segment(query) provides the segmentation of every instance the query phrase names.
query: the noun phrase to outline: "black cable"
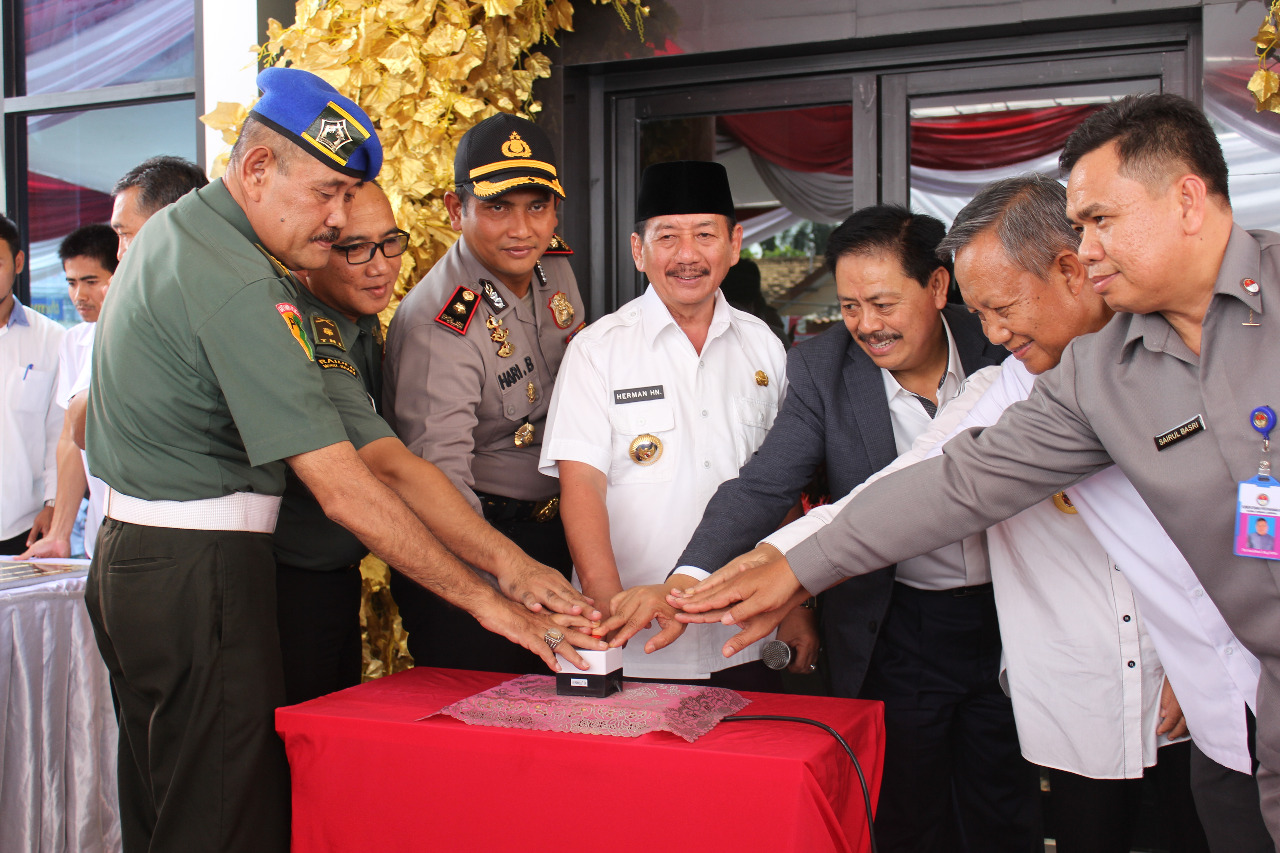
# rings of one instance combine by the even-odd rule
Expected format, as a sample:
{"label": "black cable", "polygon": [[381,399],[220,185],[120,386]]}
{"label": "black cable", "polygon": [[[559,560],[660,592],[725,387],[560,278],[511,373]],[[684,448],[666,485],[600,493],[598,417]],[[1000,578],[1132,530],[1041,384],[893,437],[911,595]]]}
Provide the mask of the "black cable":
{"label": "black cable", "polygon": [[868,836],[872,853],[878,853],[874,829],[874,817],[869,789],[862,769],[856,755],[840,733],[827,724],[808,718],[779,715],[733,715],[722,718],[722,722],[742,721],[783,721],[809,724],[825,730],[839,743],[851,760],[860,783],[866,814]]}

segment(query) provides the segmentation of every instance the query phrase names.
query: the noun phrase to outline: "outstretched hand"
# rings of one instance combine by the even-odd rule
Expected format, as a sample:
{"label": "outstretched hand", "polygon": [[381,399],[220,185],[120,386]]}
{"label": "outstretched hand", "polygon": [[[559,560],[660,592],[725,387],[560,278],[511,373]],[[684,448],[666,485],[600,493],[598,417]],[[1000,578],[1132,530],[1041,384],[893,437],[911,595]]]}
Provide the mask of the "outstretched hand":
{"label": "outstretched hand", "polygon": [[730,657],[775,630],[787,613],[809,595],[800,584],[781,552],[769,545],[762,545],[734,560],[701,583],[683,592],[675,591],[668,595],[667,603],[681,611],[675,615],[678,621],[688,623],[720,622],[743,629],[724,646],[723,655]]}
{"label": "outstretched hand", "polygon": [[645,645],[645,654],[650,654],[669,645],[681,636],[686,626],[675,619],[676,609],[667,601],[667,593],[680,590],[682,581],[691,586],[694,580],[681,576],[677,576],[665,583],[633,587],[617,594],[611,600],[609,605],[612,615],[593,633],[607,638],[611,647],[617,648],[623,646],[640,631],[648,627],[656,620],[660,629],[659,633],[650,638]]}
{"label": "outstretched hand", "polygon": [[[607,649],[605,642],[581,630],[562,630],[561,626],[573,628],[582,628],[576,622],[588,624],[585,617],[531,612],[524,607],[494,595],[493,604],[474,614],[483,627],[520,645],[542,658],[552,671],[559,672],[560,667],[556,659],[556,652],[579,669],[586,670],[590,666],[576,653],[575,648],[603,651]],[[546,640],[549,631],[564,637],[554,651]]]}
{"label": "outstretched hand", "polygon": [[595,602],[573,587],[562,574],[549,566],[529,558],[526,563],[518,569],[504,574],[499,581],[503,593],[511,600],[524,605],[530,611],[536,613],[544,609],[567,615],[583,615],[590,621],[599,621],[603,616],[595,607]]}

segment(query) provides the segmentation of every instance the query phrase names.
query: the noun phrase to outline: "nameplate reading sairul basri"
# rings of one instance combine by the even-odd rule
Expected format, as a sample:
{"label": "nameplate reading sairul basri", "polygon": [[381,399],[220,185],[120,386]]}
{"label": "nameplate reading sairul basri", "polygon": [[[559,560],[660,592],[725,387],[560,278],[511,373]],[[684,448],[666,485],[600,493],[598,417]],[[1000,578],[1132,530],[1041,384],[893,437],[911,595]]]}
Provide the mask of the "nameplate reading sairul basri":
{"label": "nameplate reading sairul basri", "polygon": [[1158,451],[1162,451],[1182,440],[1205,430],[1206,426],[1201,414],[1197,414],[1190,420],[1154,438],[1155,443]]}

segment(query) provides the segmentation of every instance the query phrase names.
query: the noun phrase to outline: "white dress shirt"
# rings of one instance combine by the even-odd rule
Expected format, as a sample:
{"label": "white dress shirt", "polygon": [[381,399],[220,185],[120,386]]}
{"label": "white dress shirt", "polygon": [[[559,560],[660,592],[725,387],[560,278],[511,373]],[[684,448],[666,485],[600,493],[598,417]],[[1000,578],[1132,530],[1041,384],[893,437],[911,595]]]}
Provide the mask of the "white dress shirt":
{"label": "white dress shirt", "polygon": [[62,410],[54,401],[59,349],[65,330],[55,322],[24,306],[15,299],[8,322],[0,328],[0,401],[4,402],[0,416],[0,539],[9,539],[28,529],[46,501],[56,497],[56,446],[62,423]]}
{"label": "white dress shirt", "polygon": [[[708,337],[699,355],[650,286],[643,295],[576,334],[559,369],[543,442],[540,471],[556,476],[558,460],[582,462],[607,474],[606,502],[612,548],[623,588],[663,582],[696,527],[711,496],[724,480],[734,477],[763,440],[774,420],[785,389],[785,351],[764,322],[730,307],[718,292]],[[648,656],[643,646],[657,626],[638,633],[624,649],[624,672],[631,677],[702,679],[718,670],[759,659],[760,642],[727,660],[720,649],[737,628],[715,624],[690,626],[676,643]],[[633,441],[644,434],[659,439],[662,453],[651,464],[639,465],[629,453]]]}
{"label": "white dress shirt", "polygon": [[[1122,472],[1114,465],[1066,491],[1099,547],[1115,561],[1125,578],[1178,700],[1197,747],[1217,763],[1240,772],[1251,773],[1244,709],[1254,703],[1259,671],[1258,661],[1239,644],[1182,556]],[[969,385],[995,385],[980,401],[963,393],[944,414],[958,426],[949,433],[993,423],[1003,409],[1028,395],[1035,378],[1018,362],[1010,360],[1002,368],[988,368],[970,377]],[[836,504],[819,508],[765,540],[786,552],[830,521],[856,492]],[[1123,619],[1127,594],[1115,583],[1116,614],[1122,618],[1114,636],[1121,638],[1121,655],[1130,644]],[[995,584],[1003,634],[1009,608],[1000,604],[1000,581]],[[910,462],[941,452],[917,446]],[[1104,662],[1090,681],[1104,682],[1103,674],[1115,669]],[[1065,618],[1072,606],[1050,602]],[[998,544],[988,532],[994,568]],[[1025,750],[1028,740],[1019,721],[1019,735]],[[1046,502],[1014,518],[1051,505]],[[1015,716],[1019,714],[1018,697],[1014,695]],[[1007,655],[1014,640],[1004,642]]]}
{"label": "white dress shirt", "polygon": [[[57,404],[65,411],[74,396],[89,389],[94,335],[96,324],[85,322],[68,329],[63,341],[59,359],[59,376],[56,397]],[[89,472],[86,453],[81,449],[80,454],[88,484],[89,498],[84,529],[84,545],[86,556],[92,557],[97,534],[105,514],[106,484]]]}
{"label": "white dress shirt", "polygon": [[[895,578],[898,582],[922,590],[944,590],[990,583],[990,574],[985,561],[966,561],[962,543],[954,543],[928,553],[897,563]],[[908,452],[918,436],[934,427],[934,419],[929,415],[916,395],[904,389],[889,370],[881,368],[897,452],[901,454]],[[937,389],[938,410],[943,408],[960,393],[965,377],[954,339],[944,318],[942,324],[946,335],[948,350],[947,368]],[[928,524],[928,519],[922,519],[921,524]]]}

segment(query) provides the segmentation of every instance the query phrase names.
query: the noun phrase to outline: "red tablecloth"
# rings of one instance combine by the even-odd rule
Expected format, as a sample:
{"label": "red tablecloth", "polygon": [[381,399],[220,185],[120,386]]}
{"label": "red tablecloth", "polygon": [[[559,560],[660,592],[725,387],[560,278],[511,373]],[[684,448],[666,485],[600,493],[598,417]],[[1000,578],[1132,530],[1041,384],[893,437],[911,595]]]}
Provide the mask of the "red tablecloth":
{"label": "red tablecloth", "polygon": [[[814,726],[775,721],[722,723],[692,744],[663,731],[630,738],[471,726],[447,716],[420,718],[514,676],[419,668],[276,712],[277,728],[286,744],[293,782],[293,851],[365,851],[489,853],[686,850],[814,853],[867,850],[863,797],[852,763],[832,737]],[[858,757],[876,801],[884,756],[881,703],[826,698],[747,693],[752,702],[741,713],[805,716],[839,730]]]}

